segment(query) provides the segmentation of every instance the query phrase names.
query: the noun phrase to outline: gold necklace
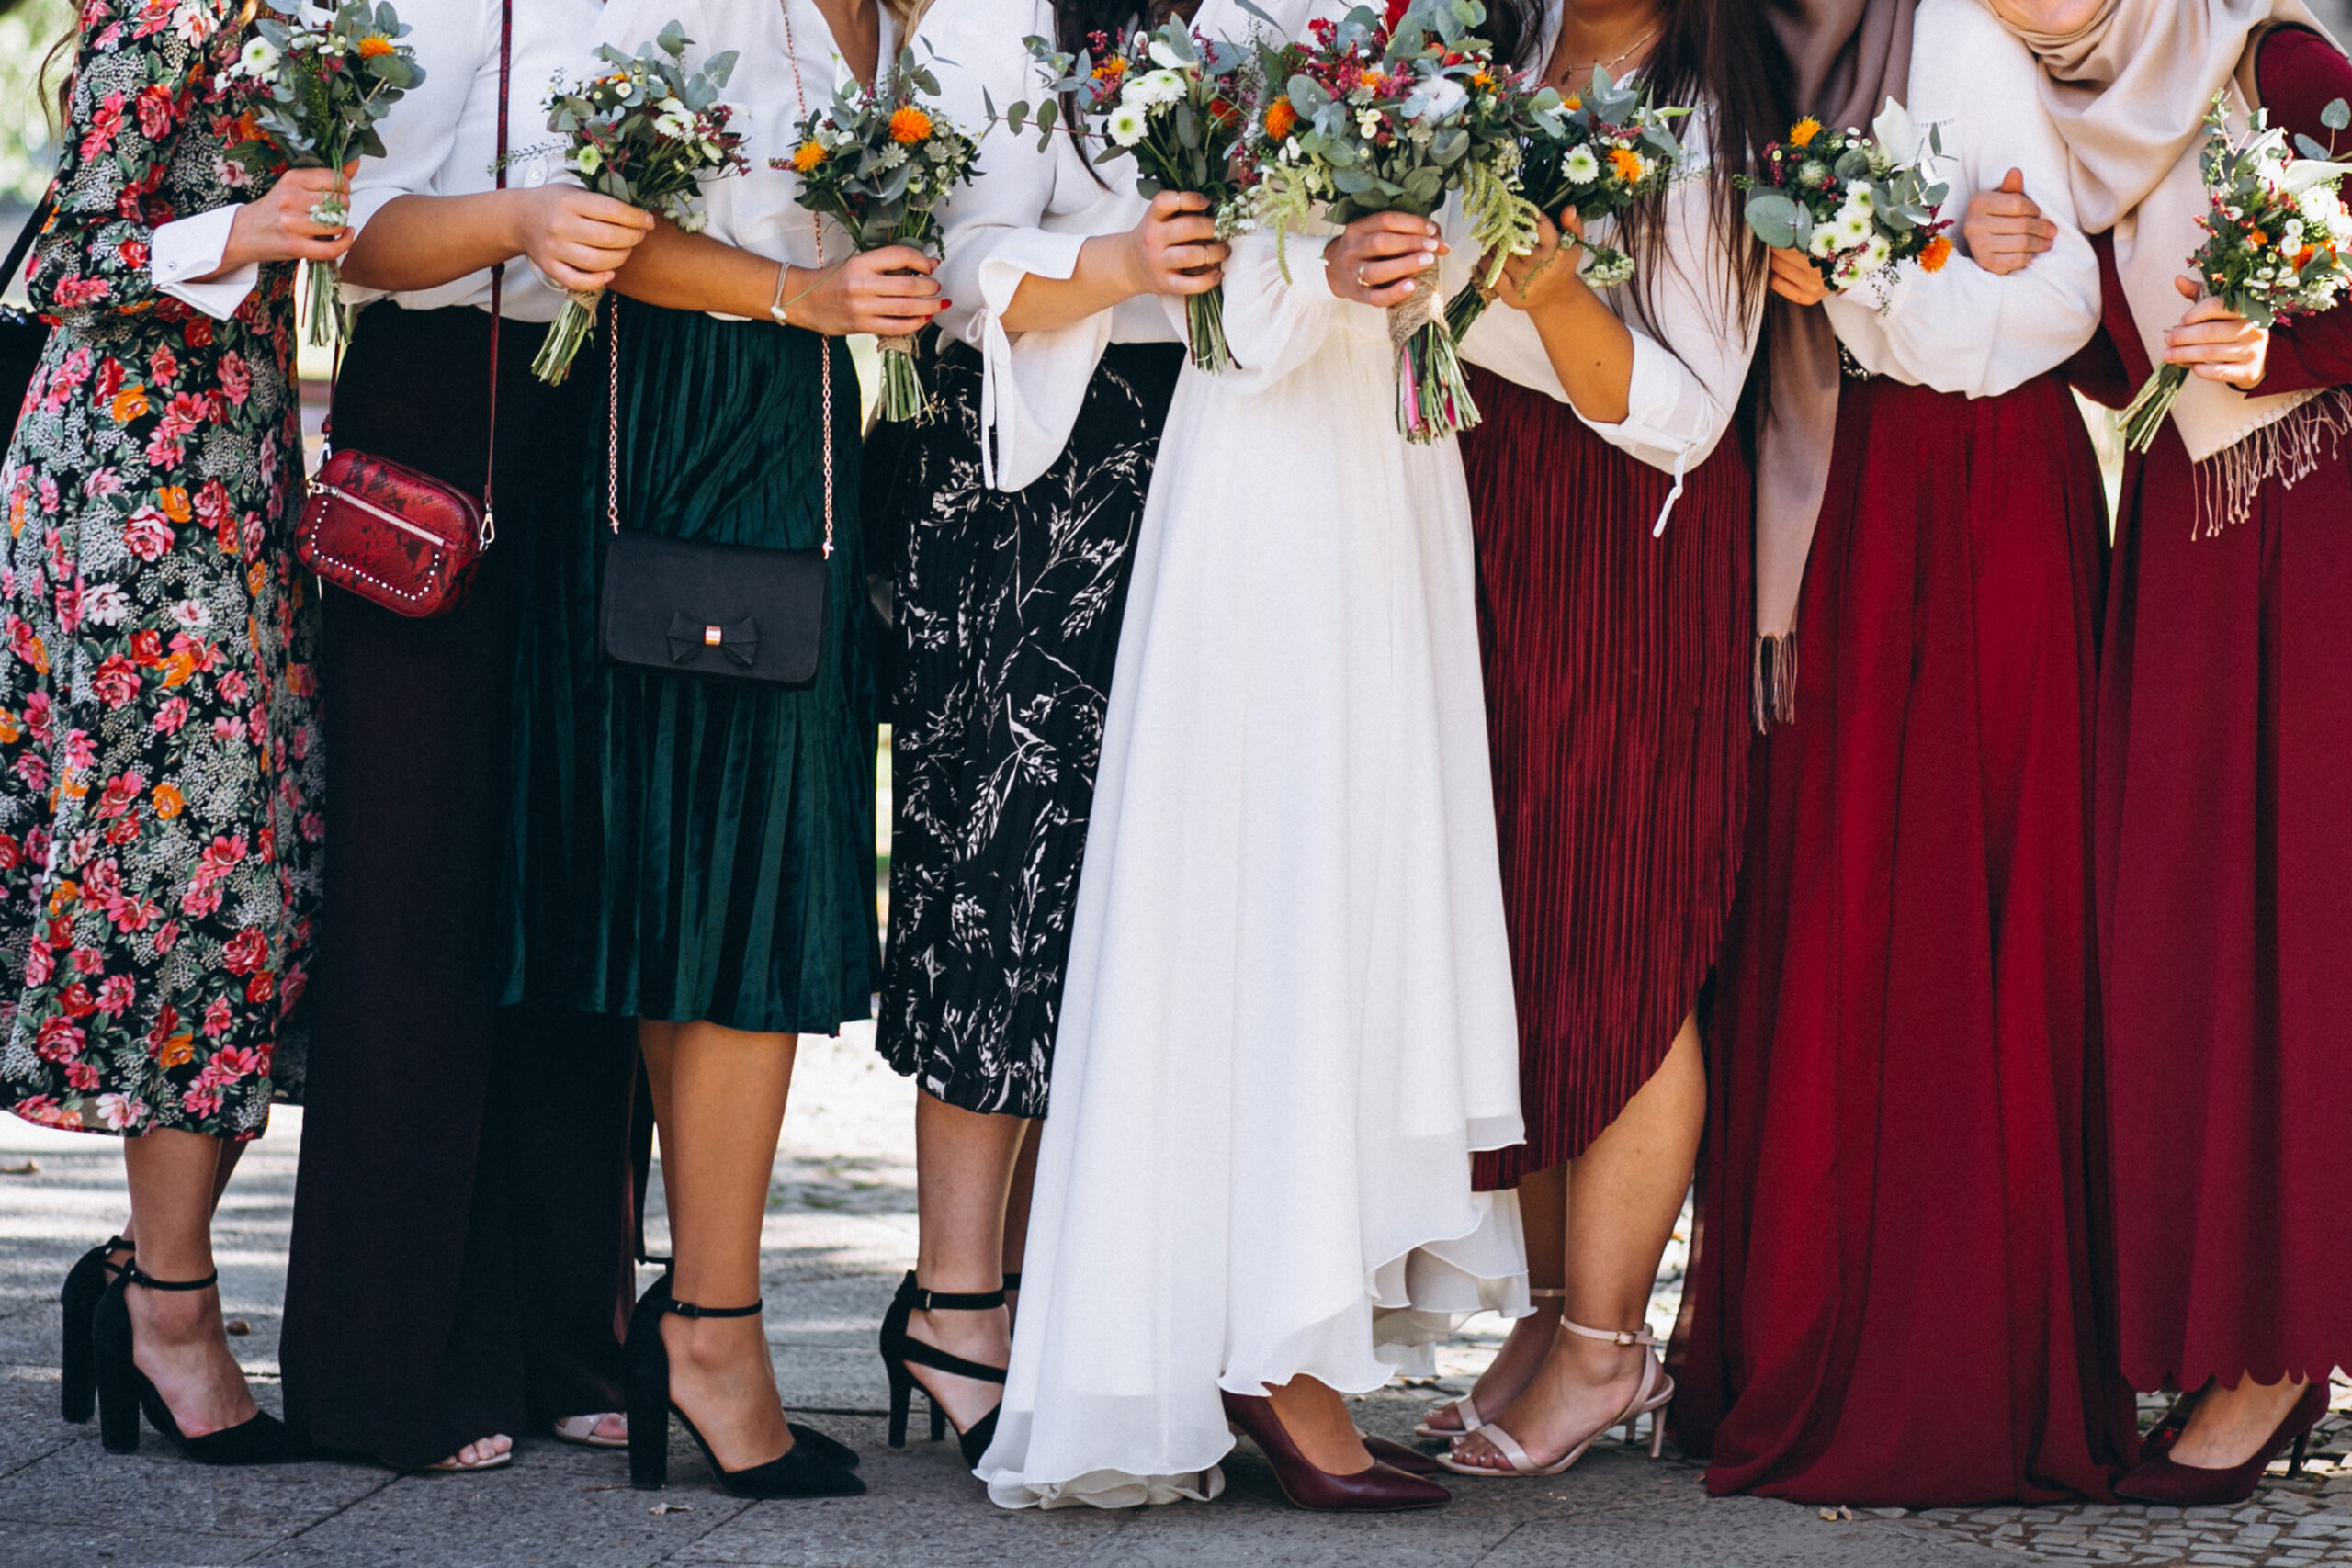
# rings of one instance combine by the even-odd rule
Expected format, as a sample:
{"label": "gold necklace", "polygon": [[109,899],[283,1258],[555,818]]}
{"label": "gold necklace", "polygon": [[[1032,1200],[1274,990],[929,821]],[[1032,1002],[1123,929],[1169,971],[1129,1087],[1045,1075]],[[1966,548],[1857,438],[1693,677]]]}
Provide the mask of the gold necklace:
{"label": "gold necklace", "polygon": [[1581,79],[1589,81],[1593,69],[1606,70],[1614,77],[1617,66],[1653,39],[1662,28],[1662,21],[1655,24],[1616,56],[1605,62],[1595,60],[1580,73],[1573,68],[1562,77],[1562,81],[1572,82]]}

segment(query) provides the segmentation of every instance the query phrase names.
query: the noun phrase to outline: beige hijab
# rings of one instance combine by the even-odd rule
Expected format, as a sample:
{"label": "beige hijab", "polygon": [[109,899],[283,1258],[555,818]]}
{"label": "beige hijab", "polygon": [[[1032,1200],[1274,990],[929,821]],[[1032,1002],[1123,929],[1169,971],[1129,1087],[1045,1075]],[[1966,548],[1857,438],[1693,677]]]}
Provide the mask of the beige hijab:
{"label": "beige hijab", "polygon": [[[1837,338],[1824,311],[1794,307],[1775,296],[1769,305],[1770,399],[1759,435],[1757,530],[1757,651],[1754,699],[1758,728],[1793,717],[1796,615],[1805,564],[1825,491],[1835,439],[1840,374]],[[1794,70],[1796,109],[1835,126],[1866,127],[1888,99],[1905,96],[1916,0],[1772,0],[1770,17]]]}
{"label": "beige hijab", "polygon": [[[2202,239],[2196,226],[2206,207],[2200,164],[2201,119],[2216,92],[2228,95],[2230,131],[2241,135],[2259,97],[2254,83],[2256,46],[2269,27],[2290,23],[2327,34],[2301,0],[2106,0],[2081,28],[2060,35],[2008,25],[2043,65],[2042,99],[2070,149],[2074,193],[2085,231],[2112,231],[2119,277],[2151,363],[2161,363],[2164,333],[2177,323],[2186,306],[2175,285]],[[2274,475],[2291,482],[2310,470],[2323,435],[2341,419],[2327,407],[2306,408],[2322,391],[2252,397],[2214,381],[2189,378],[2171,416],[2199,470],[2200,510],[2206,527],[2217,527],[2244,515],[2259,483]]]}

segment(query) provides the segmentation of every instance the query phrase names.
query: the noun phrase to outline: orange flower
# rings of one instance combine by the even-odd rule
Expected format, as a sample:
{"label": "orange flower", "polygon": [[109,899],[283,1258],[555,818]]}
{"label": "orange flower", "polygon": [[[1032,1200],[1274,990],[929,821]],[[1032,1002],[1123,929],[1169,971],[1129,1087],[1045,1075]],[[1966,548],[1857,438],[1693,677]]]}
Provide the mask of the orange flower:
{"label": "orange flower", "polygon": [[1114,54],[1095,64],[1091,73],[1092,79],[1099,80],[1119,75],[1126,70],[1127,62],[1123,56]]}
{"label": "orange flower", "polygon": [[826,148],[819,141],[813,139],[800,144],[793,153],[791,163],[794,169],[803,175],[809,173],[824,162],[828,155]]}
{"label": "orange flower", "polygon": [[1807,146],[1820,132],[1823,128],[1820,121],[1809,116],[1801,119],[1792,128],[1788,139],[1792,145],[1801,148]]}
{"label": "orange flower", "polygon": [[179,789],[169,784],[156,785],[152,794],[153,809],[159,819],[169,820],[177,817],[185,807],[185,796]]}
{"label": "orange flower", "polygon": [[920,108],[910,105],[895,109],[889,120],[889,133],[892,141],[903,146],[927,141],[933,134],[933,123],[929,116]]}
{"label": "orange flower", "polygon": [[1298,116],[1286,98],[1278,98],[1268,107],[1265,117],[1265,131],[1270,140],[1280,141],[1288,138],[1295,125]]}
{"label": "orange flower", "polygon": [[164,486],[158,492],[159,509],[175,524],[186,524],[192,515],[192,509],[187,491],[181,486]]}
{"label": "orange flower", "polygon": [[15,714],[0,709],[0,743],[15,743],[23,734],[22,725]]}
{"label": "orange flower", "polygon": [[391,39],[380,34],[368,34],[359,41],[357,51],[362,58],[377,58],[395,52],[396,47]]}
{"label": "orange flower", "polygon": [[2316,247],[2308,244],[2301,247],[2294,261],[2293,265],[2299,269],[2306,265],[2316,252]]}
{"label": "orange flower", "polygon": [[1489,88],[1495,85],[1493,76],[1482,70],[1474,73],[1469,80],[1472,86],[1479,88]]}
{"label": "orange flower", "polygon": [[1922,270],[1930,273],[1938,272],[1944,266],[1953,251],[1952,243],[1947,236],[1939,234],[1930,238],[1918,257]]}
{"label": "orange flower", "polygon": [[157,1065],[167,1068],[181,1066],[193,1059],[192,1032],[181,1032],[171,1036],[155,1051]]}
{"label": "orange flower", "polygon": [[184,649],[171,654],[164,662],[164,674],[163,683],[165,688],[174,688],[191,680],[196,672],[197,660],[193,653]]}
{"label": "orange flower", "polygon": [[2258,229],[2249,230],[2248,236],[2251,244],[2257,247],[2267,244],[2268,241],[2268,237],[2266,232]]}
{"label": "orange flower", "polygon": [[1611,165],[1617,176],[1628,184],[1636,184],[1641,180],[1646,171],[1643,161],[1638,154],[1628,149],[1620,147],[1611,149],[1609,154]]}
{"label": "orange flower", "polygon": [[1570,95],[1564,99],[1564,107],[1567,110],[1572,112],[1580,110],[1582,107],[1580,95]]}
{"label": "orange flower", "polygon": [[111,417],[119,424],[124,424],[149,412],[149,406],[142,385],[135,383],[123,388],[115,395],[110,407]]}
{"label": "orange flower", "polygon": [[79,885],[71,879],[62,879],[52,891],[49,903],[49,913],[52,918],[58,915],[69,905],[79,899]]}

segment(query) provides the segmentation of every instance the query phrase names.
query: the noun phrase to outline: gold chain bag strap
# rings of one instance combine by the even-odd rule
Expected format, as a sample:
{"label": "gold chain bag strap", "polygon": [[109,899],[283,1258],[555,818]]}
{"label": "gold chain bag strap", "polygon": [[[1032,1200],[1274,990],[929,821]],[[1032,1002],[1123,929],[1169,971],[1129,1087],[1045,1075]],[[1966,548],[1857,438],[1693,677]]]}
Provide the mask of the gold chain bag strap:
{"label": "gold chain bag strap", "polygon": [[[797,687],[813,683],[821,660],[834,533],[834,444],[831,341],[819,337],[822,394],[823,543],[818,550],[792,550],[722,544],[621,529],[619,497],[619,300],[608,295],[607,524],[614,536],[607,547],[600,606],[600,644],[614,663],[667,673]],[[806,115],[788,0],[781,0],[797,101]],[[823,266],[822,222],[814,214],[818,266]]]}

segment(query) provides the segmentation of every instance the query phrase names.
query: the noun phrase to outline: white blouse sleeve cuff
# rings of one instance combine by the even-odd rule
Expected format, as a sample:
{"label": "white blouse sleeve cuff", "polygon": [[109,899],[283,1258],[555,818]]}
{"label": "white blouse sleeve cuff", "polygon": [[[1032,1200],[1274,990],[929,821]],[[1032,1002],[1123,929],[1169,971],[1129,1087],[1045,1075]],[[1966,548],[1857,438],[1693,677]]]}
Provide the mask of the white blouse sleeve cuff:
{"label": "white blouse sleeve cuff", "polygon": [[158,289],[188,304],[217,321],[230,319],[258,282],[258,264],[250,263],[223,276],[207,277],[219,270],[238,208],[233,204],[158,226],[153,231],[150,254],[150,273]]}
{"label": "white blouse sleeve cuff", "polygon": [[1283,253],[1287,262],[1291,289],[1303,298],[1325,303],[1339,303],[1339,298],[1331,289],[1326,263],[1328,248],[1336,236],[1304,236],[1294,233],[1288,236]]}
{"label": "white blouse sleeve cuff", "polygon": [[1723,431],[1711,417],[1700,382],[1667,350],[1645,333],[1633,333],[1634,362],[1628,388],[1628,412],[1624,420],[1611,425],[1594,422],[1570,404],[1571,411],[1598,435],[1633,458],[1671,475],[1673,485],[1654,525],[1653,535],[1662,535],[1689,473],[1708,457]]}
{"label": "white blouse sleeve cuff", "polygon": [[1035,276],[1065,280],[1074,275],[1086,235],[1022,229],[1004,235],[979,265],[979,319],[983,375],[981,416],[983,481],[1000,491],[1018,491],[1035,480],[1052,465],[1065,446],[1111,330],[1112,312],[1104,310],[1056,330],[1012,334],[1001,323],[1025,277]]}

